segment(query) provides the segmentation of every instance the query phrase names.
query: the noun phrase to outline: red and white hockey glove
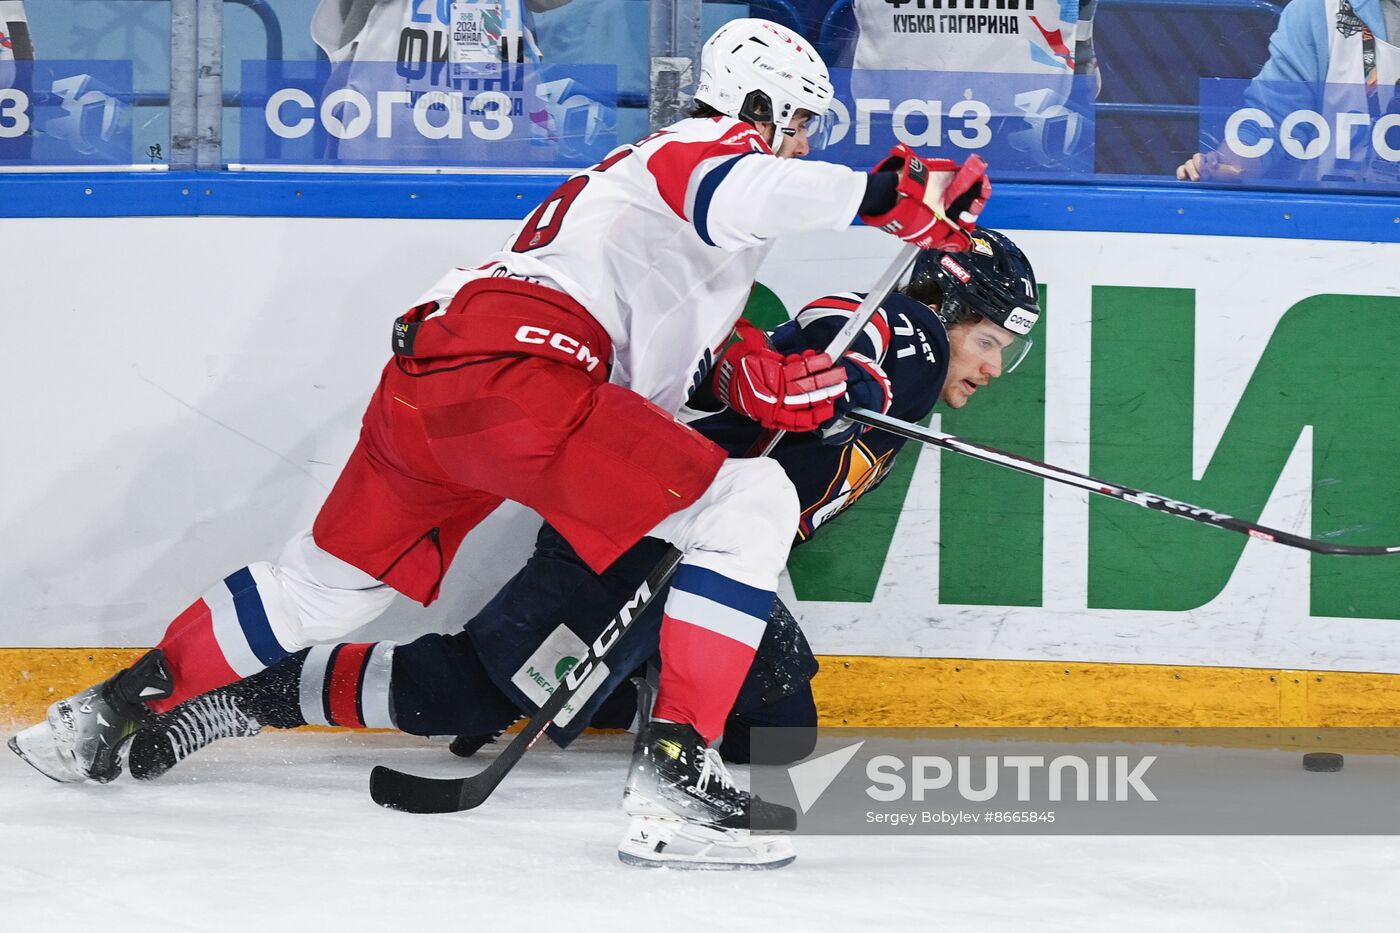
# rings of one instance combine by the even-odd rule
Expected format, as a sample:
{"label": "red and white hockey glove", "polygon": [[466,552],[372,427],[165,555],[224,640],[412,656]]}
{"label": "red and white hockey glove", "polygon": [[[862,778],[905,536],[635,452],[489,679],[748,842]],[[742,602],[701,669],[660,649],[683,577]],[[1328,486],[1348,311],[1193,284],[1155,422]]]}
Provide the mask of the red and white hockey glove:
{"label": "red and white hockey glove", "polygon": [[771,348],[763,331],[742,318],[735,329],[740,340],[725,349],[717,364],[714,385],[716,395],[729,406],[769,429],[796,432],[811,431],[834,416],[834,400],[846,393],[846,373],[843,367],[834,365],[828,355],[811,350],[798,354],[785,355]]}
{"label": "red and white hockey glove", "polygon": [[844,413],[856,407],[876,411],[883,414],[888,412],[892,401],[892,389],[889,377],[877,361],[856,352],[849,352],[840,360],[847,376],[847,389],[845,395],[835,403],[836,417],[821,426],[822,444],[841,445],[855,439],[868,428],[842,417]]}
{"label": "red and white hockey glove", "polygon": [[985,175],[987,166],[979,156],[970,156],[961,166],[948,159],[922,160],[908,145],[898,144],[874,172],[898,172],[895,204],[888,212],[877,215],[862,215],[862,220],[923,249],[934,249],[962,252],[971,248],[969,232],[975,229],[979,215],[991,195],[991,182]]}

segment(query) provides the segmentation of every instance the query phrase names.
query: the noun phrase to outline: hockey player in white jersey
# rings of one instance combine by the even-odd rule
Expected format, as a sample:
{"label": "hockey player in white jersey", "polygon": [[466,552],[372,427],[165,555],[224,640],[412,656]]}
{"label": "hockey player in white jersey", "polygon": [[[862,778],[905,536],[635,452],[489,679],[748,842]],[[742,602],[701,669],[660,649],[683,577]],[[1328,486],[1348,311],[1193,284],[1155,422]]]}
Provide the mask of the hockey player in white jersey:
{"label": "hockey player in white jersey", "polygon": [[[833,97],[825,66],[799,35],[752,18],[724,25],[704,46],[696,115],[626,147],[561,184],[483,264],[452,271],[394,325],[393,352],[364,418],[362,437],[311,529],[295,536],[275,563],[257,562],[232,573],[173,620],[157,648],[113,679],[51,706],[47,720],[11,740],[11,748],[55,780],[106,782],[122,771],[122,744],[143,717],[267,667],[311,643],[335,641],[381,614],[397,591],[429,605],[464,536],[507,497],[536,509],[598,572],[647,534],[672,542],[684,555],[664,607],[660,649],[665,663],[653,715],[641,738],[656,768],[650,788],[633,787],[626,803],[632,815],[694,846],[697,861],[770,867],[791,860],[791,848],[779,838],[748,835],[755,822],[790,823],[792,812],[761,804],[735,787],[710,743],[719,736],[763,634],[799,516],[798,498],[782,467],[767,459],[727,459],[722,448],[676,420],[673,414],[699,380],[712,378],[720,400],[768,428],[809,431],[834,418],[834,399],[845,392],[845,368],[822,353],[779,354],[755,328],[740,328],[741,340],[724,348],[772,239],[787,232],[846,228],[856,215],[921,248],[964,250],[990,189],[981,160],[927,162],[901,146],[870,175],[831,164],[796,162]],[[390,659],[367,655],[366,670],[381,671]]]}

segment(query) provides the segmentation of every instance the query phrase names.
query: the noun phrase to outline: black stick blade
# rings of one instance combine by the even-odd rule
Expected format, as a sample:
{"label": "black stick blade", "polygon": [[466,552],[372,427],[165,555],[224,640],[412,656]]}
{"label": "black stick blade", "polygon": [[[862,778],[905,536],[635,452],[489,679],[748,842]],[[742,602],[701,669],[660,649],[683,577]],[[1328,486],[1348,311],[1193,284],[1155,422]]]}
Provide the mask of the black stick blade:
{"label": "black stick blade", "polygon": [[419,814],[452,813],[463,809],[460,799],[464,780],[451,778],[439,779],[404,773],[384,766],[375,766],[372,771],[370,779],[370,792],[374,802],[387,808]]}
{"label": "black stick blade", "polygon": [[651,604],[675,571],[682,558],[682,552],[672,545],[628,603],[624,605],[578,664],[566,675],[564,683],[557,686],[545,704],[531,716],[524,727],[489,765],[476,774],[461,778],[430,778],[405,773],[383,766],[377,766],[371,771],[371,798],[382,806],[407,812],[424,814],[460,812],[480,806],[546,730],[549,725],[625,631]]}

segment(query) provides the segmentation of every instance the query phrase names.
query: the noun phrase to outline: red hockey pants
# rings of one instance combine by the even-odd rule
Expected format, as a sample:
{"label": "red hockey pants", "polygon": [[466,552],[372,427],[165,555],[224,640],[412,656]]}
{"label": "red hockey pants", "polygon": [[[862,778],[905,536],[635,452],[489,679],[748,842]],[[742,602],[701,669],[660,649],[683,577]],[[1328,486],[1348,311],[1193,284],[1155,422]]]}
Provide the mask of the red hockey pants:
{"label": "red hockey pants", "polygon": [[441,580],[465,535],[507,498],[531,507],[562,533],[589,565],[599,572],[667,516],[692,504],[708,486],[725,458],[724,450],[635,393],[606,382],[611,346],[606,332],[571,298],[554,290],[512,279],[486,278],[469,282],[454,298],[444,314],[421,320],[428,307],[415,309],[396,325],[396,357],[388,363],[365,415],[360,440],[313,525],[315,542],[326,550],[427,606],[437,597]]}

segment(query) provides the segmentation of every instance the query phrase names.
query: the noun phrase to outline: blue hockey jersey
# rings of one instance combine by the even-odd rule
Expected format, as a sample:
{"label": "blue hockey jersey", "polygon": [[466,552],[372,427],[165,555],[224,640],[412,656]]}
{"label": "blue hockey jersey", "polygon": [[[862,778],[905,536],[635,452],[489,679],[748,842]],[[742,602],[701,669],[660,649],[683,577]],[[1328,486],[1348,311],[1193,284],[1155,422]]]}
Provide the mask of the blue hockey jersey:
{"label": "blue hockey jersey", "polygon": [[[819,433],[787,434],[770,455],[780,463],[796,487],[803,508],[795,544],[807,541],[818,528],[884,481],[905,439],[880,431],[868,430],[846,444],[826,444]],[[898,293],[890,295],[851,349],[881,363],[892,385],[891,416],[910,422],[923,421],[939,399],[947,372],[949,349],[946,328],[927,305]],[[793,320],[771,331],[773,347],[785,353],[824,348],[854,312],[864,295],[846,293],[826,296],[806,305]],[[744,455],[763,432],[756,423],[727,409],[695,422],[691,425],[738,457]]]}
{"label": "blue hockey jersey", "polygon": [[[529,562],[465,628],[493,683],[522,709],[533,709],[538,700],[522,688],[522,678],[539,678],[555,670],[564,653],[571,664],[654,567],[668,545],[656,538],[644,538],[600,576],[587,568],[558,533],[545,524]],[[820,527],[886,479],[904,439],[872,429],[843,444],[824,443],[821,433],[787,434],[772,453],[796,486],[803,509],[795,544],[808,540]],[[881,364],[892,384],[891,416],[915,423],[925,418],[938,400],[947,374],[949,351],[946,329],[927,305],[902,295],[890,295],[852,348]],[[658,651],[664,593],[629,628],[601,666],[608,672],[568,715],[565,724],[552,724],[547,732],[557,744],[566,747],[630,673]],[[787,625],[770,624],[735,709],[762,706],[776,685],[805,685],[818,667],[800,627],[783,611]],[[803,308],[793,320],[770,332],[772,343],[784,353],[825,347],[856,310],[862,295],[846,293],[823,297]],[[726,409],[690,423],[736,456],[745,456],[763,431],[754,421]],[[690,407],[717,402],[693,398]]]}

